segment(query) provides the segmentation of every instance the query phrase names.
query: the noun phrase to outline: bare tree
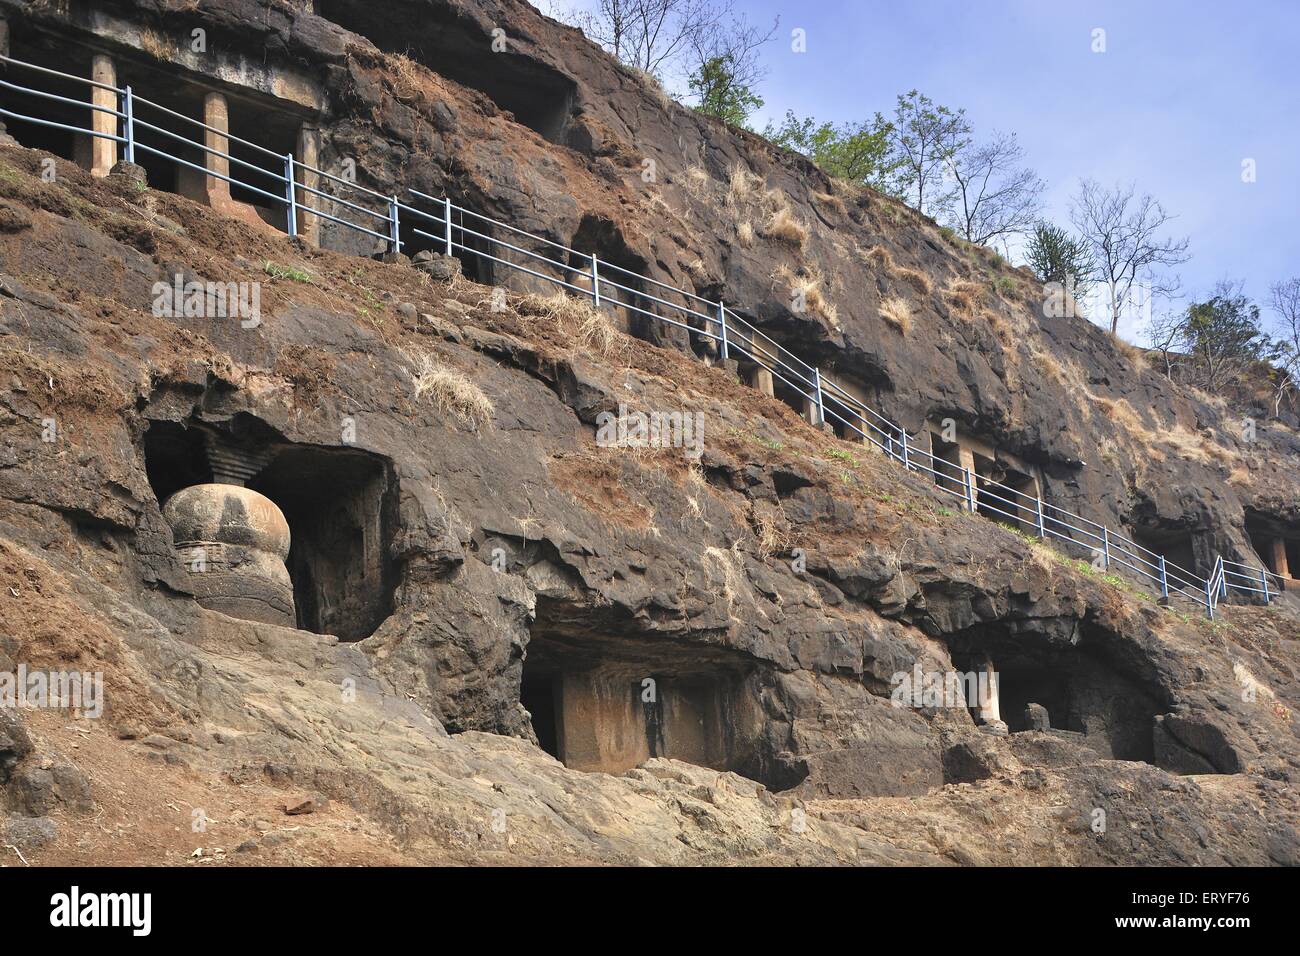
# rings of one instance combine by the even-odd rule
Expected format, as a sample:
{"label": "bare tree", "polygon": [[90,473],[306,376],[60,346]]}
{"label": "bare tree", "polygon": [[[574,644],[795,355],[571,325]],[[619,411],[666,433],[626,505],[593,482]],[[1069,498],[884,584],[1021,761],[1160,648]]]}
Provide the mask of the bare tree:
{"label": "bare tree", "polygon": [[552,14],[582,30],[585,35],[624,63],[661,79],[667,74],[687,74],[698,64],[688,64],[689,56],[697,44],[706,42],[711,34],[717,33],[732,16],[732,0],[599,0],[594,11],[552,8]]}
{"label": "bare tree", "polygon": [[1273,284],[1270,290],[1270,307],[1278,315],[1276,342],[1278,349],[1274,387],[1274,415],[1278,416],[1283,402],[1300,388],[1300,276]]}
{"label": "bare tree", "polygon": [[1166,377],[1173,382],[1175,368],[1180,367],[1183,356],[1177,349],[1183,339],[1185,328],[1185,313],[1178,311],[1166,311],[1151,319],[1145,331],[1150,350],[1160,353]]}
{"label": "bare tree", "polygon": [[990,141],[978,145],[968,142],[951,151],[949,170],[956,184],[955,198],[948,217],[956,231],[970,242],[984,244],[1029,231],[1037,221],[1045,184],[1032,170],[1022,165],[1024,153],[1013,134],[995,133]]}
{"label": "bare tree", "polygon": [[1097,266],[1097,278],[1106,285],[1112,334],[1116,334],[1122,310],[1130,301],[1138,280],[1147,283],[1149,298],[1173,295],[1179,288],[1179,278],[1158,271],[1187,262],[1189,239],[1160,239],[1157,234],[1174,218],[1150,195],[1137,196],[1133,185],[1108,189],[1091,180],[1081,180],[1079,192],[1072,201],[1071,221],[1092,249]]}

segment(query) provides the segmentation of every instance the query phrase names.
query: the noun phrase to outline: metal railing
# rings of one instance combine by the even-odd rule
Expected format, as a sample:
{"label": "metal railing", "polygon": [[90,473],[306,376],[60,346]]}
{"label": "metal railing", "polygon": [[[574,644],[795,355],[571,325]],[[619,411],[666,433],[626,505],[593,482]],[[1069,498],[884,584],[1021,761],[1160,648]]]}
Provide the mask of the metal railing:
{"label": "metal railing", "polygon": [[[959,499],[966,510],[1000,519],[1039,539],[1058,541],[1087,552],[1098,572],[1126,569],[1152,584],[1163,602],[1180,595],[1202,606],[1210,618],[1230,591],[1262,596],[1267,603],[1282,590],[1281,578],[1267,570],[1218,559],[1205,579],[1107,527],[1047,503],[1042,498],[986,478],[920,447],[917,437],[856,398],[820,370],[789,352],[722,302],[707,299],[486,216],[452,202],[409,189],[410,195],[437,208],[437,213],[422,210],[295,159],[291,152],[283,155],[138,96],[129,86],[120,88],[2,56],[0,62],[115,93],[120,108],[114,109],[0,80],[0,88],[114,116],[121,131],[112,133],[18,113],[0,106],[0,116],[113,141],[123,146],[125,159],[133,162],[138,149],[249,191],[285,208],[287,234],[297,236],[299,215],[310,215],[376,239],[392,252],[401,252],[403,215],[411,233],[437,244],[448,257],[460,252],[513,269],[591,298],[595,308],[621,308],[714,342],[721,359],[742,359],[760,366],[806,402],[813,425],[837,420],[846,435],[853,435],[899,462],[907,471],[929,476],[937,489]],[[184,122],[227,142],[235,142],[275,162],[271,170],[149,122],[138,115],[140,105]],[[270,181],[265,190],[140,140],[142,130],[237,165]],[[337,188],[332,193],[306,183],[312,175]],[[527,258],[529,266],[505,258],[512,253]],[[363,219],[359,222],[346,219],[347,211]]]}

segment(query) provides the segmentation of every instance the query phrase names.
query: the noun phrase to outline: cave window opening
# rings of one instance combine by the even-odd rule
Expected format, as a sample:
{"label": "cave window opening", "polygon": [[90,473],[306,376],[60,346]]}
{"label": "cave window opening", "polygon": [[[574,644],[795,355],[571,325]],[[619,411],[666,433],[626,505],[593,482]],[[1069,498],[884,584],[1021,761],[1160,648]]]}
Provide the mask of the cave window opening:
{"label": "cave window opening", "polygon": [[[183,73],[115,55],[109,57],[113,67],[113,85],[122,90],[129,86],[137,92],[135,108],[136,163],[145,169],[150,187],[206,202],[207,190],[219,180],[152,151],[159,150],[199,167],[206,167],[211,155],[203,149],[205,130],[188,119],[204,122],[207,94],[220,93],[226,98],[229,137],[224,150],[229,154],[230,198],[250,208],[257,217],[283,231],[286,227],[286,206],[247,187],[251,186],[277,197],[284,195],[284,156],[296,150],[303,116],[270,98],[231,92],[187,79]],[[89,48],[38,32],[20,32],[11,38],[11,55],[18,60],[81,77],[91,78],[93,53]],[[91,136],[20,120],[6,120],[7,131],[25,147],[46,150],[90,169]],[[10,91],[11,110],[81,128],[90,126],[91,109]],[[9,72],[15,82],[89,104],[92,90],[87,84],[15,68]],[[106,118],[116,135],[125,135],[121,118]],[[122,109],[121,98],[108,93],[115,109]],[[259,145],[268,152],[240,143],[239,138]],[[124,144],[117,143],[117,158],[124,158]]]}
{"label": "cave window opening", "polygon": [[[468,279],[481,285],[493,285],[497,264],[492,259],[507,259],[507,250],[491,241],[494,236],[492,228],[487,222],[460,207],[452,212],[453,255],[461,262],[462,274]],[[463,205],[454,196],[452,202],[458,206]],[[445,252],[445,245],[440,249],[434,247],[434,251]],[[441,219],[441,210],[434,213]]]}
{"label": "cave window opening", "polygon": [[393,611],[396,571],[391,558],[396,506],[392,478],[382,459],[358,451],[310,446],[289,445],[278,448],[269,465],[247,483],[249,487],[266,495],[282,509],[292,534],[287,564],[293,585],[299,628],[332,635],[349,642],[367,638]]}
{"label": "cave window opening", "polygon": [[[983,459],[987,464],[980,476],[980,513],[985,517],[1027,534],[1037,534],[1037,511],[1038,485],[1036,477],[1009,465],[999,459],[995,462]],[[976,455],[977,468],[981,465],[982,456]]]}
{"label": "cave window opening", "polygon": [[[569,243],[572,250],[562,270],[565,280],[577,286],[582,292],[568,291],[578,296],[591,290],[592,255],[598,259],[602,313],[610,317],[615,326],[634,338],[660,343],[672,328],[653,316],[665,315],[684,326],[703,324],[680,310],[659,306],[646,295],[648,283],[642,278],[648,264],[629,248],[617,226],[607,219],[585,214]],[[650,294],[699,312],[702,306],[675,292],[654,285]]]}
{"label": "cave window opening", "polygon": [[[396,521],[395,483],[384,459],[356,450],[303,445],[272,444],[240,434],[239,440],[268,463],[243,484],[271,500],[282,512],[290,531],[289,552],[285,563],[292,586],[297,628],[353,641],[368,637],[393,611],[397,572],[390,553]],[[161,507],[180,489],[214,482],[206,430],[171,422],[152,421],[143,438],[146,475]]]}

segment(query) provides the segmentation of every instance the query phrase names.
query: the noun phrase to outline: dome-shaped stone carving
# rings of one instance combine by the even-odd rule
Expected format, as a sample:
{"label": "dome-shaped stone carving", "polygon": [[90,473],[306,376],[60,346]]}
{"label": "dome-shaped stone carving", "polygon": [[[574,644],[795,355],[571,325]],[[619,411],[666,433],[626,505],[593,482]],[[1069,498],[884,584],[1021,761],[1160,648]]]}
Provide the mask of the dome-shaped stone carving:
{"label": "dome-shaped stone carving", "polygon": [[238,618],[293,627],[296,623],[292,583],[285,563],[290,547],[290,530],[281,509],[267,497],[243,486],[216,483],[188,486],[169,497],[162,511],[172,529],[175,546],[187,570],[190,588],[201,606]]}

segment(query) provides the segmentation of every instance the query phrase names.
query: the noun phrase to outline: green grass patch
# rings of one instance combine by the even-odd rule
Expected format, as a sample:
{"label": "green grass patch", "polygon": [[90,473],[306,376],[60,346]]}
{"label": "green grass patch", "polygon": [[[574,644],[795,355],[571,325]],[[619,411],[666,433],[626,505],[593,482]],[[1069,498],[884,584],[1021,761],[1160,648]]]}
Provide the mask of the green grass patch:
{"label": "green grass patch", "polygon": [[315,283],[313,278],[307,271],[288,266],[283,266],[268,260],[263,265],[264,273],[276,279],[287,279],[297,282],[309,284]]}

